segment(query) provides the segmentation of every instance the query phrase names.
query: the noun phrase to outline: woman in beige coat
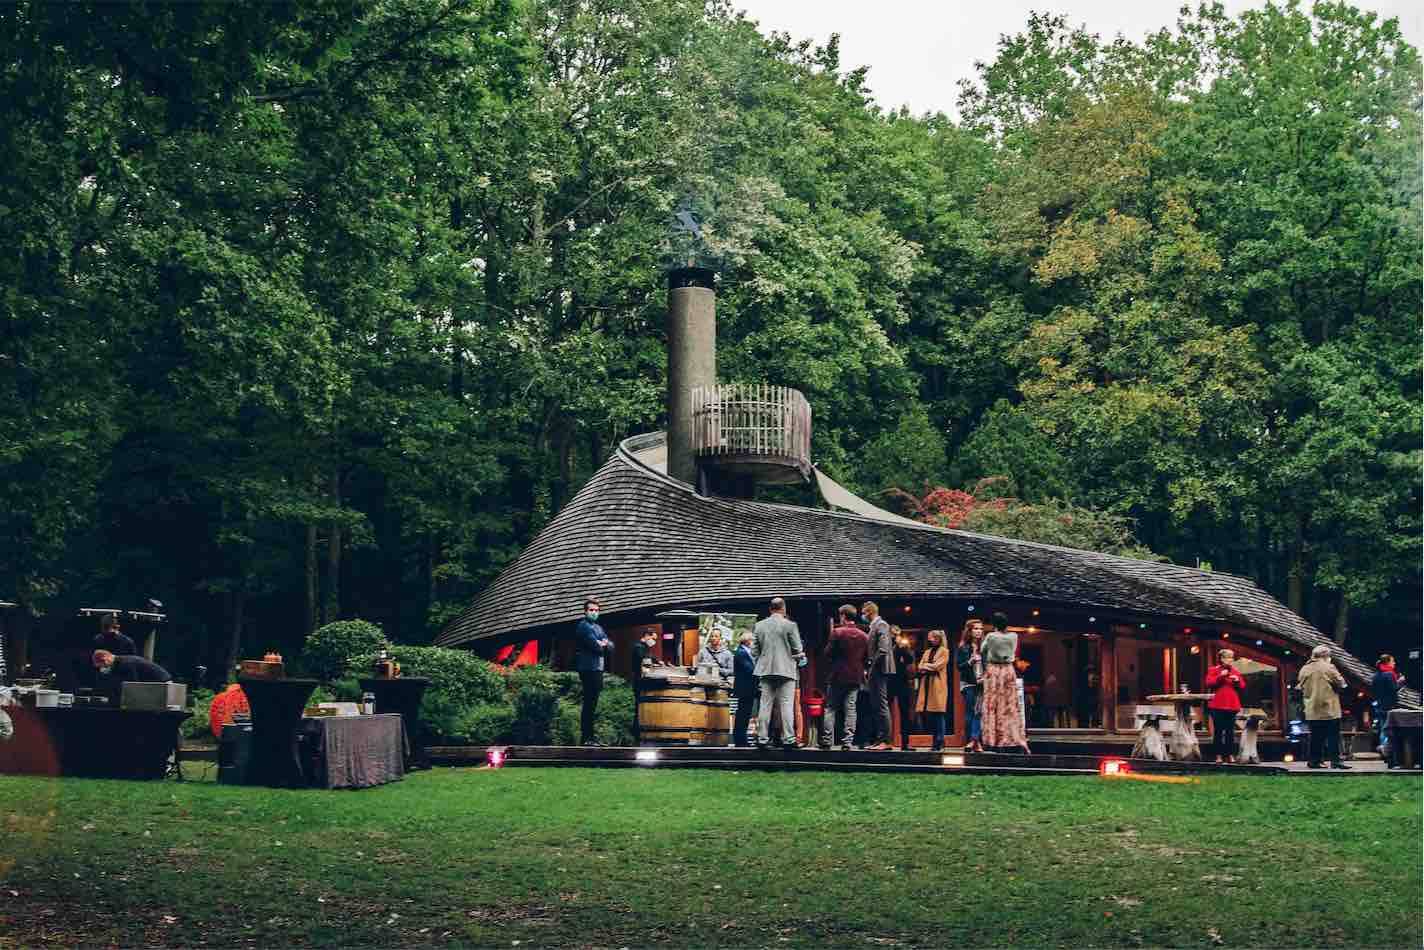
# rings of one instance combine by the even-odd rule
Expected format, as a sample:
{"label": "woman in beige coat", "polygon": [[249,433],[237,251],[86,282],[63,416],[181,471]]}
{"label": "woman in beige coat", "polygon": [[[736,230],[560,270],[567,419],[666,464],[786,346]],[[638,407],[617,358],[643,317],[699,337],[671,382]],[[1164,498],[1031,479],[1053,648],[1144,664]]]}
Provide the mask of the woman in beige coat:
{"label": "woman in beige coat", "polygon": [[943,750],[945,735],[945,716],[948,698],[948,668],[950,655],[943,630],[931,630],[927,638],[927,646],[917,666],[920,675],[916,708],[927,720],[933,733],[933,751]]}

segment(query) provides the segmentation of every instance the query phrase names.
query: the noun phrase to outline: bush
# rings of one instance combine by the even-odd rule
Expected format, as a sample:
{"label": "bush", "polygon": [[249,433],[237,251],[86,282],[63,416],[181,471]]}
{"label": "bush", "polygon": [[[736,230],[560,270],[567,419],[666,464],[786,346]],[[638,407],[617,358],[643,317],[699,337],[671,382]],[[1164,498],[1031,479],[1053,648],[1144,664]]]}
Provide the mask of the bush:
{"label": "bush", "polygon": [[460,733],[470,745],[485,745],[508,744],[512,741],[515,711],[511,705],[504,703],[497,704],[480,704],[468,710],[459,727]]}
{"label": "bush", "polygon": [[313,691],[306,703],[306,707],[315,707],[321,703],[327,703],[336,701],[336,698],[332,691],[324,686],[318,685]]}
{"label": "bush", "polygon": [[509,669],[505,674],[507,686],[511,694],[517,694],[527,688],[540,688],[552,691],[561,698],[579,701],[581,697],[581,682],[576,672],[556,671],[546,666],[536,664]]}
{"label": "bush", "polygon": [[[606,676],[604,688],[600,695],[595,720],[595,735],[598,741],[608,745],[626,746],[636,744],[632,727],[635,715],[635,699],[631,687],[619,677]],[[576,721],[575,736],[577,735],[577,719]]]}
{"label": "bush", "polygon": [[189,739],[212,738],[209,710],[215,694],[213,690],[202,688],[190,692],[193,702],[193,715],[182,721],[180,728],[181,737]]}
{"label": "bush", "polygon": [[533,687],[521,691],[514,696],[513,707],[514,718],[511,733],[512,741],[517,744],[528,745],[553,745],[554,724],[558,714],[559,700],[557,694],[551,689]]}
{"label": "bush", "polygon": [[[329,623],[313,631],[306,640],[301,658],[302,664],[312,677],[328,680],[340,677],[347,669],[352,658],[366,653],[373,656],[383,649],[389,649],[390,644],[379,626],[364,620],[348,620]],[[369,674],[370,663],[360,672],[364,675]]]}
{"label": "bush", "polygon": [[334,681],[330,684],[330,690],[336,701],[355,702],[360,702],[363,692],[356,678],[348,676]]}
{"label": "bush", "polygon": [[427,689],[422,699],[419,715],[422,723],[432,739],[449,740],[462,736],[466,727],[466,720],[471,710],[469,706],[451,698],[448,694]]}
{"label": "bush", "polygon": [[[494,670],[489,663],[469,651],[437,647],[397,645],[389,649],[401,667],[403,675],[429,678],[431,682],[426,695],[443,694],[462,707],[468,709],[479,703],[497,703],[505,700],[505,677]],[[347,668],[356,676],[369,676],[377,654],[372,652],[351,657]]]}
{"label": "bush", "polygon": [[569,746],[579,744],[581,724],[581,707],[579,701],[559,700],[557,712],[551,734],[551,741],[553,745]]}

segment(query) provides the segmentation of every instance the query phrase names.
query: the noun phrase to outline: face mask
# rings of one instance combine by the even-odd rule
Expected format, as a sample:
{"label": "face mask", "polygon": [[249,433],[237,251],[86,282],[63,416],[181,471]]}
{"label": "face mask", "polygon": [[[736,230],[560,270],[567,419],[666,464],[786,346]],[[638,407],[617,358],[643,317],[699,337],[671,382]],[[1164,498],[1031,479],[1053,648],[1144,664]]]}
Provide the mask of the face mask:
{"label": "face mask", "polygon": [[591,621],[596,621],[599,617],[599,611],[595,610],[591,610],[586,612],[587,618]]}

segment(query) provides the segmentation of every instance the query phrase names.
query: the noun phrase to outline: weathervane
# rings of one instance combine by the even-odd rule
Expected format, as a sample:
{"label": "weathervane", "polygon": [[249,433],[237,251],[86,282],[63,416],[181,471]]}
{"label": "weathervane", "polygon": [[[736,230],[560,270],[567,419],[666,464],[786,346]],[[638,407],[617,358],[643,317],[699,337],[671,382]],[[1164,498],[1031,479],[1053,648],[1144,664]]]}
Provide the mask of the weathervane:
{"label": "weathervane", "polygon": [[669,224],[664,243],[664,267],[673,275],[683,271],[694,271],[705,272],[709,275],[720,267],[720,257],[710,248],[704,223],[705,215],[699,216],[697,207],[691,196],[685,196],[679,203]]}

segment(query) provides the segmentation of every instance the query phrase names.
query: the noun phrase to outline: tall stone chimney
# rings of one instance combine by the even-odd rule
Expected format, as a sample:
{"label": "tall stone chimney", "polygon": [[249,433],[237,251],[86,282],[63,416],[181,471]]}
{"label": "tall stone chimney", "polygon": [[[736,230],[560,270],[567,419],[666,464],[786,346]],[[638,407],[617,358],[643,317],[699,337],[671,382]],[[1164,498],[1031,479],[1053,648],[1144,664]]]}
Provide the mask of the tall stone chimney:
{"label": "tall stone chimney", "polygon": [[668,383],[667,470],[670,475],[691,485],[697,485],[697,463],[693,439],[692,390],[699,386],[713,386],[716,382],[716,296],[713,270],[692,266],[669,270],[669,309],[667,329]]}

